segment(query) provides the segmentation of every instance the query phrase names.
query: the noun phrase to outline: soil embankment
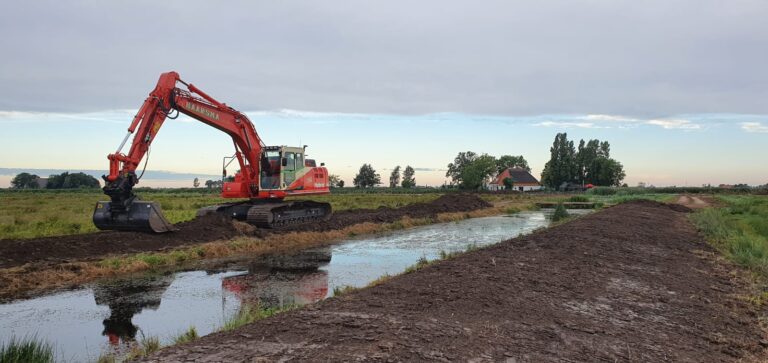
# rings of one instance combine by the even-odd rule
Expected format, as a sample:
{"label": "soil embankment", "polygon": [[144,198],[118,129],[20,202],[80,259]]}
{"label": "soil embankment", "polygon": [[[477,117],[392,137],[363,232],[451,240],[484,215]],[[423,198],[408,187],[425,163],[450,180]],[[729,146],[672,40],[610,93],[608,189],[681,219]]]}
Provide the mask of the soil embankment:
{"label": "soil embankment", "polygon": [[132,232],[103,232],[32,239],[0,240],[0,268],[16,267],[29,263],[55,264],[74,261],[84,261],[98,259],[108,255],[167,250],[175,248],[219,240],[225,240],[244,235],[255,237],[263,237],[270,234],[309,231],[328,231],[366,222],[382,223],[393,222],[407,216],[414,218],[433,217],[440,213],[465,212],[490,207],[489,203],[472,194],[446,194],[429,203],[414,203],[398,209],[389,208],[350,210],[334,213],[330,220],[310,225],[296,226],[278,230],[250,229],[236,228],[228,218],[216,215],[201,217],[194,220],[177,224],[179,231],[162,234],[152,234]]}
{"label": "soil embankment", "polygon": [[399,276],[381,284],[257,322],[234,331],[209,335],[189,344],[164,349],[147,360],[154,362],[181,361],[426,361],[512,361],[516,362],[583,361],[650,361],[725,362],[741,359],[764,360],[766,342],[754,306],[737,296],[747,289],[734,275],[732,267],[719,260],[686,219],[686,207],[647,201],[637,201],[619,205],[556,227],[511,240],[423,268],[417,272]]}
{"label": "soil embankment", "polygon": [[677,200],[677,204],[685,206],[692,209],[699,209],[709,207],[711,206],[709,202],[705,201],[703,197],[701,198],[696,196],[688,195],[681,195]]}

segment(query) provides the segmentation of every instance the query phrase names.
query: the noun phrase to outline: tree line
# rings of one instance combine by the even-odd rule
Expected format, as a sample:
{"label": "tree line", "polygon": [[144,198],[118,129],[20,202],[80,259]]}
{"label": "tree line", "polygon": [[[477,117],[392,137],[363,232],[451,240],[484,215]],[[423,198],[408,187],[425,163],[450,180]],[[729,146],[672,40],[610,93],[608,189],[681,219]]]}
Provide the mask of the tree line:
{"label": "tree line", "polygon": [[[403,188],[416,188],[415,169],[408,164],[404,169],[398,165],[391,171],[388,184],[390,188],[402,187]],[[357,188],[370,188],[383,183],[380,174],[369,164],[367,163],[362,165],[353,180],[353,185]],[[345,184],[338,175],[329,175],[329,181],[331,188],[342,188]]]}
{"label": "tree line", "polygon": [[11,181],[11,187],[15,189],[38,189],[42,188],[49,189],[68,189],[91,188],[99,188],[101,183],[95,178],[82,172],[74,173],[65,172],[63,173],[50,175],[46,180],[35,174],[24,172],[16,175]]}

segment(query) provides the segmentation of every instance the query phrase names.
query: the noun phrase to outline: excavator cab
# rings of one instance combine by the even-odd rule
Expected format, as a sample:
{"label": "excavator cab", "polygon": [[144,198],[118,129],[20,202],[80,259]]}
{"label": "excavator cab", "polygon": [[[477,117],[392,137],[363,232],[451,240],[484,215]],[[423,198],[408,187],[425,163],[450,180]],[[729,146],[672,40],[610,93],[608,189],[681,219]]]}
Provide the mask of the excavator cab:
{"label": "excavator cab", "polygon": [[282,190],[289,189],[294,182],[305,174],[305,161],[304,148],[299,147],[279,146],[267,146],[263,152],[260,176],[260,188],[263,190]]}
{"label": "excavator cab", "polygon": [[281,152],[278,147],[266,147],[262,154],[262,163],[260,171],[260,188],[266,190],[271,190],[280,189],[281,183]]}

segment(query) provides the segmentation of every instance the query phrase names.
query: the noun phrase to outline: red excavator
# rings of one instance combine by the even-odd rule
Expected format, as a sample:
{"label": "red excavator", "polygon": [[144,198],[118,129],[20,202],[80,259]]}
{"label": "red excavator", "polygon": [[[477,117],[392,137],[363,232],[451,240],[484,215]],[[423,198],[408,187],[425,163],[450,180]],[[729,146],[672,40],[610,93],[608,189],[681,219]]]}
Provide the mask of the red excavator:
{"label": "red excavator", "polygon": [[[331,204],[308,201],[283,201],[287,196],[329,194],[328,171],[323,165],[317,167],[314,160],[305,158],[305,147],[265,146],[251,122],[246,115],[216,100],[193,85],[182,81],[177,72],[168,72],[161,75],[155,89],[151,92],[134,118],[125,137],[115,153],[107,155],[110,162],[109,175],[104,175],[105,185],[103,191],[112,200],[97,202],[93,217],[95,227],[104,230],[140,231],[161,233],[176,230],[162,214],[159,204],[140,200],[132,191],[144,172],[137,176],[136,172],[142,159],[148,155],[151,144],[165,120],[175,118],[182,113],[226,133],[232,137],[235,149],[234,156],[224,158],[224,178],[227,166],[235,160],[239,163],[239,170],[234,176],[224,180],[221,194],[222,198],[239,198],[248,200],[207,207],[198,211],[198,216],[210,213],[221,213],[260,227],[271,228],[300,223],[309,223],[330,218]],[[123,146],[135,131],[131,147],[127,154],[121,153]],[[178,84],[184,85],[186,89],[178,88]]]}

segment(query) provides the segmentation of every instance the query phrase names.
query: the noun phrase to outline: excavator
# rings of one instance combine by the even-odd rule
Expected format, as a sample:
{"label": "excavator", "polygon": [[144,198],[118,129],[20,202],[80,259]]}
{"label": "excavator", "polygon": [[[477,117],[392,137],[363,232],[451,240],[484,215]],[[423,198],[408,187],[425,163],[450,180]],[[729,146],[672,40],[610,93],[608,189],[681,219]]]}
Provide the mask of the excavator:
{"label": "excavator", "polygon": [[[306,147],[266,146],[258,134],[253,124],[245,114],[218,101],[190,83],[183,81],[177,72],[170,71],[161,75],[155,88],[146,99],[131,123],[128,132],[115,153],[109,154],[109,174],[103,176],[105,183],[103,191],[111,200],[97,202],[93,216],[94,225],[102,230],[132,231],[162,233],[177,230],[164,216],[158,203],[149,201],[142,201],[133,191],[133,187],[138,184],[146,169],[147,159],[140,174],[136,173],[142,159],[149,156],[150,146],[166,119],[174,119],[182,113],[227,134],[232,138],[235,150],[234,156],[224,157],[221,198],[246,199],[203,208],[197,212],[198,216],[214,213],[220,213],[262,228],[279,228],[287,225],[311,223],[331,218],[331,204],[311,201],[286,201],[285,197],[324,194],[330,193],[328,172],[323,163],[318,167],[314,160],[305,158]],[[240,167],[233,177],[226,177],[227,167],[236,160]],[[121,152],[131,135],[135,135],[127,155]]]}

